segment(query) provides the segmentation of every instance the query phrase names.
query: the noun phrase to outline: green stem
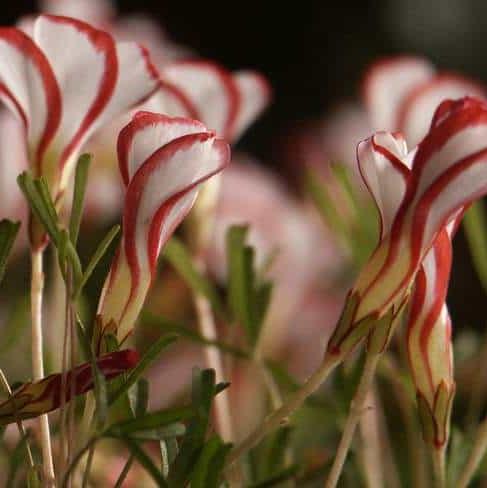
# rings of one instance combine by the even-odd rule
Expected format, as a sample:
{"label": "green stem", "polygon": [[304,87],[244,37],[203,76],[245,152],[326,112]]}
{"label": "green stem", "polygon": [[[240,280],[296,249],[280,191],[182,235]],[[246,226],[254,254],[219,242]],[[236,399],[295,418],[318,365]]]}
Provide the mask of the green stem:
{"label": "green stem", "polygon": [[364,410],[364,406],[366,398],[372,384],[378,362],[382,354],[367,354],[363,372],[355,395],[351,403],[350,410],[340,442],[337,453],[327,480],[325,484],[325,488],[334,488],[337,484],[342,471],[349,450],[352,442],[355,431]]}
{"label": "green stem", "polygon": [[446,486],[445,447],[439,448],[433,448],[432,455],[433,467],[434,471],[435,483],[436,488],[445,488]]}
{"label": "green stem", "polygon": [[323,383],[336,366],[341,362],[342,358],[326,356],[322,364],[298,390],[292,394],[288,400],[279,408],[266,417],[262,424],[256,429],[239,445],[229,453],[226,463],[229,466],[262,440],[262,439],[285,423],[290,415],[301,406],[308,397],[317,390],[319,386]]}

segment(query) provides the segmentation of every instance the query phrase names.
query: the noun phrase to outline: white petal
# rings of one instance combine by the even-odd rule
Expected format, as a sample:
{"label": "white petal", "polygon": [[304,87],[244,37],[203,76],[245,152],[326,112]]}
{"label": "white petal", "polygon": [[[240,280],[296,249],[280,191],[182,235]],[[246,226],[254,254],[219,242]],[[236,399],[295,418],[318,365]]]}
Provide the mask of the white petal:
{"label": "white petal", "polygon": [[409,145],[412,147],[418,144],[428,131],[434,113],[439,104],[446,99],[457,99],[468,95],[472,96],[485,97],[486,92],[482,87],[470,81],[457,76],[449,75],[442,75],[434,78],[411,92],[404,103],[399,123],[399,130],[404,134]]}
{"label": "white petal", "polygon": [[361,142],[357,148],[357,155],[360,173],[371,195],[375,201],[381,216],[381,237],[388,233],[405,194],[409,170],[407,163],[407,150],[404,140],[400,137],[384,132],[377,133],[371,138]]}
{"label": "white petal", "polygon": [[394,131],[399,130],[398,123],[399,113],[403,102],[412,90],[432,78],[434,74],[434,67],[426,59],[411,57],[399,57],[379,61],[370,68],[364,80],[364,95],[367,108],[370,114],[372,124],[375,130],[385,130]]}
{"label": "white petal", "polygon": [[231,137],[232,141],[237,140],[246,129],[247,129],[266,107],[270,103],[271,93],[268,82],[260,74],[249,71],[241,71],[234,74],[233,77],[239,92],[239,108],[232,132]]}
{"label": "white petal", "polygon": [[134,117],[130,123],[120,132],[118,143],[118,155],[121,173],[125,184],[127,185],[140,166],[156,151],[173,140],[185,135],[204,132],[207,130],[200,122],[185,118],[171,118],[164,115],[147,112],[139,112]]}
{"label": "white petal", "polygon": [[162,70],[161,74],[163,78],[183,91],[197,111],[199,119],[209,128],[216,131],[221,137],[228,138],[231,134],[237,113],[238,105],[238,91],[230,74],[220,67],[212,63],[204,61],[186,61],[173,63]]}

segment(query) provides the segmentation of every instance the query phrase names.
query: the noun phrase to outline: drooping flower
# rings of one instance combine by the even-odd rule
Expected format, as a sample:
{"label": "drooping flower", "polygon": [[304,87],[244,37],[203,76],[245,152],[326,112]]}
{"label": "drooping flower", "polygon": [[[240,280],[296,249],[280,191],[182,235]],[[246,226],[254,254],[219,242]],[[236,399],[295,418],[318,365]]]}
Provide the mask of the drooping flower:
{"label": "drooping flower", "polygon": [[55,202],[59,203],[68,182],[81,148],[93,132],[135,104],[140,103],[154,92],[159,84],[159,78],[144,49],[135,43],[116,43],[111,35],[79,20],[42,14],[34,21],[32,38],[17,28],[0,28],[0,97],[22,122],[25,129],[29,163],[34,174],[46,178]]}
{"label": "drooping flower", "polygon": [[425,257],[416,277],[411,299],[407,330],[407,345],[409,364],[417,394],[419,408],[423,425],[423,434],[426,441],[436,447],[442,447],[448,441],[449,427],[449,420],[455,388],[453,373],[453,354],[451,336],[452,332],[451,321],[445,301],[447,293],[452,257],[450,229],[443,229],[438,235],[432,247]]}
{"label": "drooping flower", "polygon": [[122,240],[104,287],[99,307],[99,319],[95,336],[95,349],[103,349],[102,336],[107,333],[115,333],[120,341],[124,340],[131,331],[144,301],[156,269],[157,259],[162,247],[191,208],[197,196],[200,185],[222,170],[229,163],[230,153],[228,144],[206,128],[202,123],[186,118],[173,118],[147,112],[139,112],[121,132],[118,141],[118,151],[120,171],[126,188],[123,217],[123,233]]}
{"label": "drooping flower", "polygon": [[[11,396],[0,405],[0,426],[13,422],[38,416],[59,408],[63,402],[62,395],[63,386],[65,393],[64,402],[70,401],[73,393],[77,396],[85,393],[94,388],[93,372],[91,363],[84,363],[67,372],[65,377],[60,373],[50,375],[38,381],[25,383],[13,392]],[[106,354],[97,359],[97,366],[100,372],[108,379],[114,378],[134,367],[139,359],[138,352],[129,349]]]}
{"label": "drooping flower", "polygon": [[456,101],[446,100],[437,109],[428,133],[415,150],[408,154],[405,140],[399,134],[378,133],[358,146],[358,158],[361,174],[378,207],[381,217],[381,234],[378,246],[362,270],[349,296],[347,311],[329,344],[329,352],[338,353],[347,338],[353,342],[362,339],[352,334],[359,324],[364,324],[367,320],[373,323],[389,314],[394,318],[407,299],[416,274],[424,259],[438,235],[469,203],[487,193],[487,104],[477,99],[467,97]]}

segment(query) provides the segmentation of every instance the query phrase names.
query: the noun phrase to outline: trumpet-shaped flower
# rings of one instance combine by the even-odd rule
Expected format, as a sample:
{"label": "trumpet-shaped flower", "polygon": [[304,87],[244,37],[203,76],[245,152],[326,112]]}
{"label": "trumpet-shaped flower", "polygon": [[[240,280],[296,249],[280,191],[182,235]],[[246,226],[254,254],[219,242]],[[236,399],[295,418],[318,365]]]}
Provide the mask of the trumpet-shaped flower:
{"label": "trumpet-shaped flower", "polygon": [[[20,420],[35,417],[59,408],[63,402],[62,392],[64,388],[64,402],[68,402],[71,398],[85,393],[94,387],[92,363],[84,363],[67,372],[65,377],[60,373],[50,375],[38,381],[25,383],[16,390],[7,400],[0,404],[0,426]],[[100,372],[108,379],[114,378],[132,368],[137,364],[139,357],[135,350],[124,350],[103,355],[97,359],[97,366]]]}
{"label": "trumpet-shaped flower", "polygon": [[159,78],[144,49],[135,43],[116,43],[109,34],[79,20],[43,14],[34,21],[32,38],[17,28],[0,28],[0,97],[22,122],[25,128],[29,162],[34,175],[46,177],[55,202],[59,201],[68,182],[81,147],[95,130],[132,106],[144,100],[156,90],[159,84]]}
{"label": "trumpet-shaped flower", "polygon": [[200,122],[184,118],[172,118],[147,112],[139,112],[121,132],[118,141],[118,151],[120,170],[126,189],[123,217],[123,234],[121,243],[105,284],[99,308],[98,329],[95,336],[97,351],[104,345],[99,342],[106,332],[115,333],[122,342],[130,332],[141,308],[155,272],[158,255],[162,247],[191,208],[198,193],[199,186],[224,168],[229,161],[230,151],[227,142],[219,139]]}
{"label": "trumpet-shaped flower", "polygon": [[381,230],[380,241],[375,251],[362,270],[349,296],[347,314],[330,341],[329,350],[338,353],[342,343],[360,323],[366,320],[376,321],[389,314],[394,317],[407,299],[416,274],[429,250],[440,232],[457,217],[464,207],[487,192],[487,104],[477,99],[467,97],[456,101],[445,101],[438,108],[433,118],[429,132],[416,149],[408,153],[405,141],[399,134],[379,133],[358,145],[358,161],[362,176],[377,205],[381,218]]}
{"label": "trumpet-shaped flower", "polygon": [[420,269],[417,274],[411,300],[407,334],[407,345],[409,364],[417,394],[426,441],[438,447],[444,446],[448,438],[450,412],[455,389],[455,383],[453,377],[453,355],[451,339],[451,320],[445,303],[451,266],[452,255],[450,229],[443,229],[435,240],[434,244],[424,259]]}

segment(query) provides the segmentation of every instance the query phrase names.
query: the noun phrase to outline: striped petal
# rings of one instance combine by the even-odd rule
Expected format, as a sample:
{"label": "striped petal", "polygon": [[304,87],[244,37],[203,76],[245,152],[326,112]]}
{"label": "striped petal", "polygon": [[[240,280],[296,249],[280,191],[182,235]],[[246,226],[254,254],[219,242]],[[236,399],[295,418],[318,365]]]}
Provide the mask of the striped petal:
{"label": "striped petal", "polygon": [[360,143],[357,148],[357,158],[361,176],[377,206],[381,220],[381,239],[389,232],[405,193],[410,171],[406,144],[402,136],[380,131],[370,138]]}
{"label": "striped petal", "polygon": [[428,131],[433,116],[440,103],[448,99],[458,99],[465,96],[485,97],[486,93],[485,89],[479,85],[458,75],[441,74],[411,90],[401,107],[398,114],[398,128],[404,135],[410,146],[414,146],[418,144]]}
{"label": "striped petal", "polygon": [[239,107],[233,129],[230,135],[230,140],[234,141],[238,140],[245,131],[264,110],[269,105],[271,98],[271,90],[269,84],[265,78],[258,73],[250,71],[239,71],[233,75],[234,81],[238,90],[240,100]]}
{"label": "striped petal", "polygon": [[[98,350],[102,347],[99,337],[109,330],[116,331],[122,341],[131,330],[144,301],[152,279],[160,249],[192,207],[197,195],[199,186],[209,178],[220,172],[229,161],[230,154],[228,145],[212,133],[207,131],[178,136],[181,120],[176,118],[173,125],[164,117],[153,115],[153,125],[140,124],[140,114],[129,125],[135,126],[122,131],[121,137],[126,137],[131,130],[140,131],[140,140],[138,135],[132,136],[133,140],[145,141],[142,152],[150,154],[139,166],[127,186],[123,219],[123,239],[105,286],[99,309],[102,329],[96,338]],[[157,135],[167,130],[174,139],[169,142],[167,134],[160,137],[164,145],[158,147]],[[188,121],[184,128],[193,127],[193,121]],[[153,143],[152,152],[148,150],[149,141]],[[134,166],[129,162],[127,168]],[[127,162],[132,159],[127,155]],[[146,118],[150,114],[142,114]]]}
{"label": "striped petal", "polygon": [[[16,390],[9,399],[0,404],[0,425],[8,424],[19,420],[32,418],[59,408],[62,403],[62,394],[63,382],[65,387],[65,403],[71,400],[73,390],[75,396],[81,395],[94,388],[94,382],[91,363],[85,363],[68,372],[64,380],[62,374],[53,374],[39,381],[26,383]],[[101,356],[97,361],[98,368],[106,379],[114,378],[134,367],[140,358],[135,350],[123,350]],[[74,390],[69,386],[74,382]]]}
{"label": "striped petal", "polygon": [[449,384],[453,384],[453,368],[451,344],[451,322],[445,302],[447,293],[452,257],[451,240],[445,229],[438,236],[434,245],[426,256],[416,277],[414,290],[411,301],[411,308],[408,321],[407,343],[410,368],[413,376],[414,384],[433,409],[436,392],[439,385],[443,381]]}
{"label": "striped petal", "polygon": [[185,95],[197,112],[197,118],[203,122],[211,129],[216,131],[221,137],[230,138],[236,121],[239,101],[239,96],[237,88],[230,73],[216,64],[206,61],[191,60],[172,63],[161,71],[162,78],[180,89]]}
{"label": "striped petal", "polygon": [[158,76],[145,51],[135,44],[127,43],[116,44],[110,35],[81,21],[65,17],[42,15],[34,23],[32,39],[16,29],[0,29],[0,91],[4,100],[21,117],[27,129],[30,162],[37,173],[47,177],[54,197],[58,198],[66,185],[80,149],[89,136],[99,127],[149,96],[158,86]]}
{"label": "striped petal", "polygon": [[419,85],[430,80],[434,75],[435,71],[433,66],[426,59],[414,57],[396,57],[378,61],[369,68],[364,79],[363,88],[365,102],[371,118],[372,126],[377,130],[385,130],[394,131],[399,130],[398,115],[404,101],[411,91]]}
{"label": "striped petal", "polygon": [[[452,334],[451,320],[445,303],[452,258],[451,237],[445,228],[437,237],[433,246],[426,256],[416,277],[407,328],[407,347],[409,364],[419,403],[419,408],[423,410],[422,414],[423,422],[431,422],[434,429],[424,428],[426,441],[432,441],[436,447],[444,445],[448,440],[450,409],[454,393]],[[431,431],[435,432],[432,439],[426,439]]]}

